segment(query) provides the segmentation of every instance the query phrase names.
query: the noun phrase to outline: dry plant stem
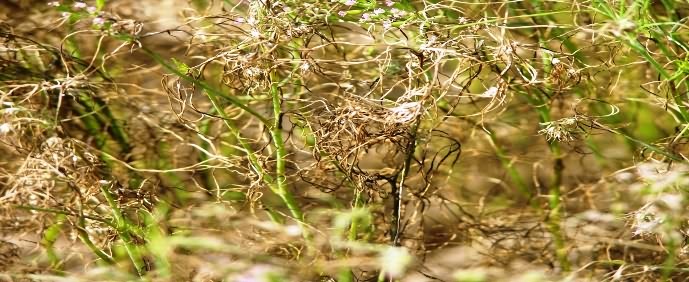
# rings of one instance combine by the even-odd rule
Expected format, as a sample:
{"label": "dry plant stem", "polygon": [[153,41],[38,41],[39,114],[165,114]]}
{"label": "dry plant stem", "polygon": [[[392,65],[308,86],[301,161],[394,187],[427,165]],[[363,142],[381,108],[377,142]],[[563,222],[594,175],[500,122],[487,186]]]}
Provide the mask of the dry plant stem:
{"label": "dry plant stem", "polygon": [[143,274],[145,264],[138,248],[134,242],[130,233],[129,222],[128,224],[109,189],[109,184],[105,185],[101,185],[100,188],[108,204],[112,210],[113,215],[116,225],[117,232],[120,237],[133,265],[140,276]]}
{"label": "dry plant stem", "polygon": [[412,129],[413,133],[407,147],[408,151],[405,160],[403,169],[401,173],[399,186],[394,186],[392,191],[394,203],[393,204],[393,223],[391,224],[392,246],[399,246],[401,237],[401,222],[404,190],[405,180],[409,173],[412,161],[415,151],[417,134],[421,119],[419,118]]}
{"label": "dry plant stem", "polygon": [[[271,190],[275,190],[275,182],[272,176],[263,169],[258,160],[258,158],[250,145],[241,135],[238,128],[234,124],[228,117],[220,105],[217,97],[210,92],[206,91],[205,92],[214,109],[223,120],[223,122],[228,129],[235,137],[245,152],[249,161],[251,167],[261,178],[265,184],[269,186]],[[282,220],[277,213],[269,212],[269,216],[275,223],[282,223]],[[272,207],[268,209],[272,212]]]}
{"label": "dry plant stem", "polygon": [[245,111],[253,116],[266,125],[270,124],[270,121],[259,113],[248,106],[243,104],[240,100],[232,96],[226,95],[220,91],[214,88],[205,82],[194,78],[188,75],[181,72],[175,67],[167,62],[157,53],[150,50],[146,48],[142,48],[147,55],[153,59],[167,70],[173,73],[177,76],[183,80],[196,85],[200,87],[204,90],[209,94],[216,96],[221,97],[227,100],[232,104]]}
{"label": "dry plant stem", "polygon": [[[209,98],[215,109],[222,118],[224,123],[236,138],[247,154],[250,163],[255,171],[262,177],[264,181],[276,194],[280,196],[295,217],[302,223],[301,210],[297,207],[296,202],[288,191],[284,190],[280,190],[278,180],[274,180],[270,175],[263,170],[256,156],[248,143],[242,137],[238,130],[227,117],[219,104],[218,97],[224,98],[234,105],[244,110],[256,118],[264,124],[269,125],[271,124],[268,119],[249,107],[243,104],[235,98],[224,94],[202,81],[197,80],[181,72],[161,58],[158,54],[148,49],[142,49],[158,63],[182,79],[201,87]],[[280,221],[274,216],[277,214],[271,213],[269,217],[275,221]],[[284,159],[282,159],[283,173],[284,178]],[[279,92],[275,84],[270,88],[275,87],[276,91]],[[284,144],[282,144],[283,152],[285,154]],[[291,199],[291,202],[288,204],[286,199]],[[298,218],[293,212],[297,211]],[[279,102],[277,106],[280,110]],[[282,137],[280,132],[280,140]]]}
{"label": "dry plant stem", "polygon": [[92,216],[81,214],[76,214],[68,211],[53,209],[43,208],[30,206],[26,206],[22,205],[23,206],[16,206],[16,208],[20,209],[37,211],[44,212],[53,213],[59,215],[75,216],[76,217],[87,219],[100,222],[114,228],[117,226],[115,224],[107,220],[100,218]]}

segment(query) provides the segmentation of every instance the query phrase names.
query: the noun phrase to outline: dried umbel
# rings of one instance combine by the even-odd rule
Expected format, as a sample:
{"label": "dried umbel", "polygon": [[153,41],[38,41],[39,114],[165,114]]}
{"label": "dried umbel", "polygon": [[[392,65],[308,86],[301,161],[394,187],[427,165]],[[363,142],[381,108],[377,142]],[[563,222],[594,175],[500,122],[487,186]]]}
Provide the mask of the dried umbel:
{"label": "dried umbel", "polygon": [[73,142],[55,136],[46,139],[36,151],[27,155],[19,169],[9,181],[7,190],[3,191],[2,199],[4,203],[27,203],[31,205],[46,207],[60,207],[66,204],[59,199],[67,200],[69,198],[70,190],[75,188],[80,189],[80,194],[85,197],[93,196],[98,191],[90,189],[95,183],[96,176],[94,162],[98,162],[97,158],[91,153],[80,150]]}
{"label": "dried umbel", "polygon": [[[110,110],[117,100],[106,96],[112,93],[111,80],[105,73],[95,69],[94,64],[73,56],[57,47],[50,46],[39,42],[25,34],[18,34],[0,25],[0,81],[0,151],[12,157],[0,160],[0,221],[4,224],[12,221],[13,230],[39,232],[55,222],[58,217],[65,216],[65,232],[93,234],[95,242],[106,242],[114,230],[107,219],[111,215],[105,209],[99,181],[105,178],[127,177],[135,174],[121,174],[106,163],[119,157],[118,153],[127,152],[131,148],[127,142],[126,133]],[[120,204],[141,208],[130,203],[134,197],[125,197],[116,192]]]}
{"label": "dried umbel", "polygon": [[223,83],[229,87],[236,89],[249,89],[248,93],[253,93],[255,89],[268,86],[268,76],[270,69],[266,66],[270,65],[256,57],[256,54],[237,54],[225,53],[222,57],[224,64]]}
{"label": "dried umbel", "polygon": [[555,93],[563,92],[572,88],[581,82],[582,76],[581,70],[577,70],[569,61],[567,58],[563,58],[553,57],[550,62],[551,62],[551,69],[549,74],[547,78],[549,83],[550,83],[554,86],[553,89]]}
{"label": "dried umbel", "polygon": [[429,96],[428,87],[421,87],[408,90],[396,100],[396,106],[387,108],[389,113],[385,118],[386,123],[393,123],[408,124],[421,118],[426,113],[427,109],[424,108],[424,103],[428,96]]}
{"label": "dried umbel", "polygon": [[540,124],[545,127],[538,131],[539,134],[545,135],[548,141],[569,142],[575,140],[576,135],[579,131],[578,126],[578,117],[569,117],[567,118],[563,118],[559,120],[547,122]]}
{"label": "dried umbel", "polygon": [[683,203],[685,202],[684,197],[681,193],[675,192],[667,192],[661,194],[643,197],[649,202],[637,210],[631,213],[629,221],[631,225],[632,235],[644,237],[656,236],[663,241],[672,240],[674,236],[679,236],[683,233],[686,239],[685,225],[681,223],[687,220],[685,207]]}
{"label": "dried umbel", "polygon": [[633,219],[632,223],[633,235],[638,236],[642,236],[654,234],[659,231],[659,229],[665,220],[664,214],[656,206],[652,204],[648,204],[637,211],[633,213]]}
{"label": "dried umbel", "polygon": [[390,123],[400,123],[404,124],[414,120],[421,114],[422,108],[422,102],[407,102],[399,105],[395,107],[387,109],[392,113],[386,117],[386,121]]}
{"label": "dried umbel", "polygon": [[[382,107],[369,101],[362,100],[358,103],[354,98],[345,105],[326,107],[315,112],[314,119],[311,123],[314,128],[317,149],[321,150],[338,159],[343,167],[350,167],[356,164],[360,155],[368,150],[380,145],[391,146],[403,151],[410,137],[410,123],[423,113],[422,102],[406,102],[390,108]],[[390,149],[391,153],[397,150]]]}
{"label": "dried umbel", "polygon": [[[684,172],[676,175],[638,164],[640,147],[657,152],[685,142],[687,117],[682,106],[684,24],[669,24],[678,13],[634,8],[610,19],[629,18],[629,25],[643,29],[645,36],[636,36],[623,27],[615,39],[600,31],[602,12],[620,13],[626,6],[605,9],[606,1],[577,3],[573,8],[556,1],[467,4],[460,1],[190,1],[194,6],[170,12],[185,18],[161,31],[152,23],[143,35],[140,22],[117,18],[119,8],[146,7],[145,1],[96,1],[107,7],[89,7],[93,1],[59,1],[53,10],[71,34],[58,39],[59,27],[49,34],[58,47],[49,48],[16,36],[2,36],[6,44],[0,48],[0,84],[0,134],[3,152],[12,151],[11,161],[0,159],[0,213],[5,230],[32,230],[51,224],[57,212],[66,219],[60,233],[84,240],[91,238],[101,261],[108,262],[110,254],[121,273],[140,274],[144,280],[253,280],[302,274],[301,280],[371,280],[387,278],[412,281],[441,280],[520,280],[512,274],[542,267],[551,275],[594,276],[622,279],[635,267],[644,273],[658,272],[672,246],[655,244],[665,230],[684,230],[684,198],[673,189],[684,186]],[[575,99],[634,105],[641,113],[670,113],[658,132],[635,139],[636,128],[627,114],[611,119],[591,115],[601,108],[576,105]],[[628,196],[628,187],[607,191],[605,174],[631,164],[638,165],[639,175],[655,198],[631,196],[618,206],[611,198]],[[580,226],[570,225],[574,213],[593,209],[613,219],[592,220]],[[637,93],[636,81],[659,80],[669,95]],[[181,259],[168,264],[189,269],[190,275],[163,276],[170,257]],[[659,70],[628,79],[650,56]],[[130,267],[137,248],[154,267]],[[134,234],[127,240],[122,229],[108,225],[123,217]],[[633,210],[627,230],[612,214]],[[486,274],[471,274],[464,262],[485,266]],[[545,121],[537,131],[549,144],[532,141],[538,118]],[[614,185],[627,186],[638,179],[626,176]],[[680,163],[684,157],[679,151],[664,156]],[[595,154],[577,155],[578,149],[590,145]],[[162,91],[149,83],[165,76]],[[586,135],[592,128],[610,129],[599,135]],[[139,244],[135,248],[120,253],[125,243]],[[447,265],[455,277],[434,268]],[[146,52],[121,47],[145,45]],[[630,146],[618,146],[617,139],[627,140]],[[642,57],[629,56],[629,52],[644,52]],[[554,157],[553,168],[542,165]],[[458,161],[462,145],[467,153]]]}

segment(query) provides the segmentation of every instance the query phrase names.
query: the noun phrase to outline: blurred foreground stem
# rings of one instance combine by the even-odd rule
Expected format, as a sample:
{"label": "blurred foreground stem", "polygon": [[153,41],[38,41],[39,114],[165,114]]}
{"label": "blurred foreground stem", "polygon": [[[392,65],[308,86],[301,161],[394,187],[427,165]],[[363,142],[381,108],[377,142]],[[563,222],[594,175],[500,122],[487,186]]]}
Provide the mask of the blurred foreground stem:
{"label": "blurred foreground stem", "polygon": [[116,225],[116,229],[118,234],[121,239],[134,267],[139,275],[142,275],[144,270],[145,265],[142,256],[131,235],[128,224],[112,194],[109,190],[109,184],[99,186],[108,204],[112,210],[113,215]]}

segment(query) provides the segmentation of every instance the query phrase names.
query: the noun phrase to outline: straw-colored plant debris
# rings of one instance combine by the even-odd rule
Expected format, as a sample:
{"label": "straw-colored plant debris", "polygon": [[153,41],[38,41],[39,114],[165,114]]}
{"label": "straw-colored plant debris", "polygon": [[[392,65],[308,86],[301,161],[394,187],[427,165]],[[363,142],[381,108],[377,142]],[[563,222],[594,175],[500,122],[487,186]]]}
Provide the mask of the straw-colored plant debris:
{"label": "straw-colored plant debris", "polygon": [[689,113],[689,3],[675,0],[571,1],[344,0],[313,1],[279,0],[9,1],[0,1],[0,281],[459,281],[684,281],[689,275],[689,243],[687,202]]}

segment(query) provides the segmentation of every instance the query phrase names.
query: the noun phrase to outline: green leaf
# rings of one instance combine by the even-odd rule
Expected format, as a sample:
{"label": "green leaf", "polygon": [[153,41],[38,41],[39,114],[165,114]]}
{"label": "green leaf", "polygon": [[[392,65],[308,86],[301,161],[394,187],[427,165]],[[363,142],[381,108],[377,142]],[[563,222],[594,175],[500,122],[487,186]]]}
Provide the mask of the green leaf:
{"label": "green leaf", "polygon": [[105,5],[106,1],[107,0],[96,0],[96,7],[98,11],[99,9],[99,11],[103,9]]}
{"label": "green leaf", "polygon": [[174,63],[177,70],[178,71],[181,73],[185,74],[189,71],[189,67],[183,62],[179,61],[174,58],[172,58],[173,63]]}
{"label": "green leaf", "polygon": [[204,0],[193,0],[192,2],[194,6],[197,10],[201,10],[206,9],[209,5],[208,1]]}

